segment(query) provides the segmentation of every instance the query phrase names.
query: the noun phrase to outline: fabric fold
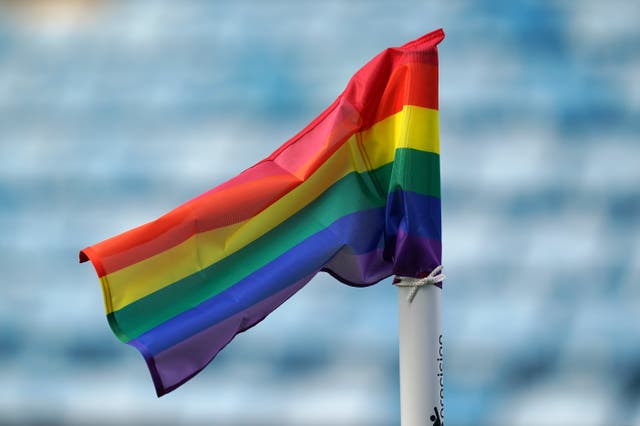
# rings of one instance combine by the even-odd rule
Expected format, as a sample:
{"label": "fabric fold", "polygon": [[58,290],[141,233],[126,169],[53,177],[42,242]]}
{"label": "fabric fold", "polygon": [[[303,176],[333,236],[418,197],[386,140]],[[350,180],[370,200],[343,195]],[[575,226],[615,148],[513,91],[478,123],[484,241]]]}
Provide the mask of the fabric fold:
{"label": "fabric fold", "polygon": [[265,159],[226,182],[181,205],[157,219],[80,251],[80,262],[91,260],[100,280],[109,324],[117,337],[139,350],[145,359],[159,396],[173,390],[202,370],[235,335],[254,326],[303,287],[318,271],[325,271],[345,283],[357,286],[372,285],[393,274],[422,277],[441,263],[440,166],[438,123],[438,72],[437,45],[445,35],[440,29],[399,47],[386,49],[358,71],[335,102],[300,132]]}

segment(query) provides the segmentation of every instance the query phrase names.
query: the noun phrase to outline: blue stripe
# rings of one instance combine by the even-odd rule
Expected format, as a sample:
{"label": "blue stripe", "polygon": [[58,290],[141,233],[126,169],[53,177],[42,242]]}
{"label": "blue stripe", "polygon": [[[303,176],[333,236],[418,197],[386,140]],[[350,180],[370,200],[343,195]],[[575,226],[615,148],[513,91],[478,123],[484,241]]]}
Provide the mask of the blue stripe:
{"label": "blue stripe", "polygon": [[[440,199],[415,193],[398,191],[389,195],[389,201],[393,206],[398,202],[411,203],[416,205],[404,211],[404,216],[399,213],[404,210],[395,207],[391,208],[391,217],[384,218],[389,206],[362,211],[347,215],[333,222],[330,226],[308,238],[268,264],[247,276],[223,292],[153,328],[137,337],[132,343],[140,342],[153,354],[157,354],[177,343],[237,313],[249,308],[293,283],[319,270],[330,261],[333,256],[346,246],[355,254],[365,254],[384,246],[384,240],[395,245],[395,237],[400,229],[408,234],[433,240],[439,240],[440,233],[439,220]],[[421,220],[412,220],[405,215],[418,215],[424,218],[424,211],[433,213],[437,212],[437,227],[434,219],[432,223],[434,228],[420,224]],[[433,261],[425,258],[424,265],[432,265]],[[386,256],[387,263],[391,263],[392,256]],[[339,275],[340,271],[331,271]],[[415,268],[420,269],[419,263]]]}

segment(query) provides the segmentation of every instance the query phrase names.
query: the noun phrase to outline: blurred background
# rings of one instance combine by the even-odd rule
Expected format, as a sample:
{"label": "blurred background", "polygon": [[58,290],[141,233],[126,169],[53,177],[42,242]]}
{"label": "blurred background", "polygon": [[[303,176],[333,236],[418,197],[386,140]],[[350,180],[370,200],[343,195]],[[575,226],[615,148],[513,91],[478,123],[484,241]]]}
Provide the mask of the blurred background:
{"label": "blurred background", "polygon": [[445,425],[640,425],[640,3],[632,1],[399,1],[205,1],[0,0],[0,424],[5,425],[202,425],[399,425],[396,289],[387,281],[366,289],[349,288],[322,274],[260,325],[237,338],[201,375],[168,396],[157,400],[144,362],[134,349],[119,343],[106,324],[100,287],[91,265],[77,265],[77,250],[150,220],[231,177],[272,152],[328,106],[358,68],[385,47],[398,45],[442,26],[448,36],[440,46],[444,262],[447,279],[443,295],[445,350]]}

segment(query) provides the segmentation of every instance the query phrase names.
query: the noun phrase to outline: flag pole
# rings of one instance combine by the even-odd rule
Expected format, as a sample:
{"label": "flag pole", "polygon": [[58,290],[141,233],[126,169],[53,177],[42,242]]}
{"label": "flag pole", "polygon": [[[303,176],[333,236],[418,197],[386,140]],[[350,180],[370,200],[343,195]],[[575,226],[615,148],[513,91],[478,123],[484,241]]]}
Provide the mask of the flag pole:
{"label": "flag pole", "polygon": [[399,352],[401,423],[402,426],[442,426],[444,410],[443,403],[443,359],[441,317],[441,283],[445,275],[437,275],[442,269],[438,266],[428,277],[420,279],[405,277],[396,277],[394,283],[398,288],[399,318]]}

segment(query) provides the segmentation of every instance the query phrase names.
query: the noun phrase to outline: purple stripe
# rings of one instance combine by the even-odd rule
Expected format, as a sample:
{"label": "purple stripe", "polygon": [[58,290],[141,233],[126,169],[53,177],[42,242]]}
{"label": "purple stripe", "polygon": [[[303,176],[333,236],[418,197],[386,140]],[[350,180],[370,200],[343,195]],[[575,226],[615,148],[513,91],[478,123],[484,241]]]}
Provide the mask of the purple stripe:
{"label": "purple stripe", "polygon": [[[409,276],[423,276],[441,264],[441,255],[442,247],[441,242],[420,237],[410,236],[401,228],[395,240],[401,243],[396,246],[395,263],[385,260],[384,249],[380,248],[367,253],[355,255],[348,247],[344,248],[321,269],[337,279],[346,284],[354,286],[368,286],[376,283],[392,275]],[[416,258],[420,257],[422,264],[427,260],[426,267],[421,268],[417,267]]]}
{"label": "purple stripe", "polygon": [[356,254],[346,246],[339,252],[323,267],[322,271],[329,273],[335,278],[346,284],[354,286],[368,286],[376,283],[392,274],[392,264],[383,259],[383,249],[379,248],[368,253]]}
{"label": "purple stripe", "polygon": [[[290,286],[250,307],[239,312],[179,342],[155,355],[138,339],[128,342],[143,354],[153,379],[157,394],[160,396],[169,392],[188,380],[200,371],[239,333],[255,325],[305,285],[316,274],[314,272]],[[383,259],[383,249],[376,249],[369,253],[355,254],[344,248],[322,269],[346,284],[358,286],[371,285],[393,274],[393,265]],[[427,251],[440,251],[440,242],[417,237],[410,237],[403,235],[403,242],[412,244],[415,249]]]}
{"label": "purple stripe", "polygon": [[[223,292],[149,330],[135,339],[152,353],[159,353],[182,340],[243,310],[278,292],[290,284],[326,266],[334,276],[341,277],[342,281],[360,285],[372,284],[393,273],[408,276],[419,276],[433,269],[439,260],[440,243],[420,237],[410,237],[400,228],[397,235],[386,237],[385,251],[375,258],[368,258],[361,268],[359,276],[351,277],[357,265],[351,265],[349,271],[343,275],[339,265],[340,253],[362,254],[371,252],[382,246],[384,219],[384,207],[357,212],[339,219],[323,230],[311,236],[260,269],[250,274]],[[407,260],[400,256],[404,251],[408,251]],[[329,264],[337,255],[338,259],[331,266]]]}
{"label": "purple stripe", "polygon": [[288,299],[307,283],[315,274],[315,272],[275,294],[263,300],[250,308],[240,312],[206,329],[155,355],[150,352],[147,347],[136,339],[128,343],[137,348],[144,357],[153,379],[158,396],[164,395],[187,381],[207,366],[216,355],[222,349],[239,333],[255,325]]}
{"label": "purple stripe", "polygon": [[394,263],[393,274],[402,276],[417,277],[423,277],[442,263],[442,244],[440,240],[434,240],[408,233],[405,229],[405,225],[401,225],[395,238],[388,247],[393,247],[393,255]]}
{"label": "purple stripe", "polygon": [[[425,238],[425,234],[440,236],[439,221],[432,223],[434,230],[427,232],[419,219],[397,208],[391,215],[386,206],[358,212],[342,217],[323,230],[311,236],[260,269],[250,274],[225,291],[174,317],[129,342],[144,355],[160,396],[183,383],[205,367],[235,335],[257,323],[304,285],[321,268],[347,284],[361,286],[373,284],[393,274],[407,276],[424,276],[441,262],[441,241]],[[414,202],[439,205],[439,199],[412,193],[402,199],[412,198]]]}

